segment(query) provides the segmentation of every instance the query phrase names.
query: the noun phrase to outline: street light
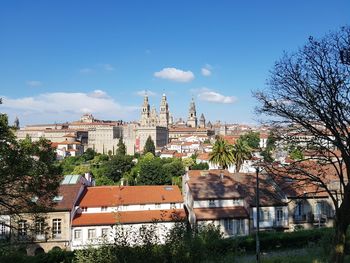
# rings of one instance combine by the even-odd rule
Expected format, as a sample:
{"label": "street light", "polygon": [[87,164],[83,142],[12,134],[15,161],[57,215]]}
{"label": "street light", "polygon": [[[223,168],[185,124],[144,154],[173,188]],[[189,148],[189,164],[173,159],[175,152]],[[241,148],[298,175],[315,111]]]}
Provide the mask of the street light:
{"label": "street light", "polygon": [[256,262],[259,263],[260,263],[260,249],[259,232],[259,227],[260,229],[259,223],[260,219],[259,202],[259,167],[256,167],[256,216],[257,223],[256,228]]}

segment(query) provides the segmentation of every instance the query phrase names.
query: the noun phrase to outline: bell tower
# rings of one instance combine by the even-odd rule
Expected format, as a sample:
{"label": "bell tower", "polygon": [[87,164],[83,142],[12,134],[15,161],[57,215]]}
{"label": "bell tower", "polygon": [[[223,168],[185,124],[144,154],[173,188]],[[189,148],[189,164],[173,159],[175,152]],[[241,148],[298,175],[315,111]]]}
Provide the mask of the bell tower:
{"label": "bell tower", "polygon": [[162,97],[160,105],[159,122],[159,126],[166,127],[168,127],[169,123],[169,109],[166,96],[167,95],[163,94]]}
{"label": "bell tower", "polygon": [[196,128],[197,126],[197,122],[196,109],[194,100],[192,97],[192,100],[190,104],[189,111],[188,119],[187,122],[187,126]]}
{"label": "bell tower", "polygon": [[141,126],[147,126],[149,125],[150,113],[150,107],[148,99],[148,97],[147,92],[144,97],[144,100],[141,113]]}

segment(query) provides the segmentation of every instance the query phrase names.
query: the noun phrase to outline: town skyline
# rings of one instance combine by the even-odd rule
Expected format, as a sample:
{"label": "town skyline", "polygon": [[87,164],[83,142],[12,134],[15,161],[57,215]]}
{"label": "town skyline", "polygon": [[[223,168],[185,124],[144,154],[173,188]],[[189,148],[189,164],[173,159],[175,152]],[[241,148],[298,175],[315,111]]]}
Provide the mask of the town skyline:
{"label": "town skyline", "polygon": [[253,5],[224,1],[217,5],[204,0],[200,5],[183,1],[176,4],[165,4],[160,1],[147,2],[133,1],[126,3],[107,2],[103,5],[78,1],[74,3],[62,1],[58,3],[12,1],[3,4],[0,13],[0,32],[2,39],[0,46],[0,76],[1,80],[0,95],[3,99],[2,111],[8,114],[11,124],[17,115],[22,125],[37,123],[52,123],[78,120],[83,113],[91,113],[97,118],[130,121],[139,120],[143,94],[147,91],[153,104],[158,107],[163,92],[167,95],[171,111],[175,118],[186,118],[191,97],[195,99],[198,113],[204,113],[208,120],[235,123],[255,124],[258,120],[253,111],[258,102],[251,96],[252,91],[263,88],[275,61],[282,57],[283,51],[292,52],[302,46],[309,35],[317,37],[348,23],[349,2],[336,0],[336,4],[325,1],[300,1],[288,3],[261,3],[255,0]]}

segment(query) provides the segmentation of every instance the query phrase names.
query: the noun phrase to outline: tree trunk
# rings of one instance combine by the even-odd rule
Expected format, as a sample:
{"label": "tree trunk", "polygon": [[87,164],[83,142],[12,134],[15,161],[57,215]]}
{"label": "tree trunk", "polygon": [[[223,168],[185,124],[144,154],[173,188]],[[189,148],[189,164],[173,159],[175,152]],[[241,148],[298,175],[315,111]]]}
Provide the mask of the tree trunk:
{"label": "tree trunk", "polygon": [[346,233],[348,225],[347,223],[341,221],[345,221],[344,219],[340,219],[339,222],[337,219],[335,227],[335,232],[332,250],[332,254],[330,262],[335,263],[342,263],[344,262],[344,258],[346,239]]}

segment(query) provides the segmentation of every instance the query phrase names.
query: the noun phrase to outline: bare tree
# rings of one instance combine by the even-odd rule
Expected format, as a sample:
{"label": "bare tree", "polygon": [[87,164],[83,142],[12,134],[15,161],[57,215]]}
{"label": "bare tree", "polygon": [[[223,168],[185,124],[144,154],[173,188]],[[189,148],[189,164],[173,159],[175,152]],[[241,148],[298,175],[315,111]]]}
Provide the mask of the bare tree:
{"label": "bare tree", "polygon": [[[294,53],[290,54],[285,53],[280,60],[276,62],[269,78],[266,89],[255,92],[255,96],[262,105],[257,109],[258,113],[270,116],[271,123],[281,131],[279,139],[289,144],[297,143],[301,147],[313,150],[314,154],[309,158],[296,161],[287,167],[282,168],[289,172],[298,172],[300,180],[319,185],[328,193],[335,206],[335,231],[333,251],[330,262],[343,262],[345,245],[346,231],[350,223],[350,186],[349,182],[350,176],[350,66],[342,64],[340,54],[342,50],[348,50],[350,46],[350,27],[343,27],[339,31],[331,33],[320,39],[309,38],[307,44]],[[310,169],[310,163],[319,167]],[[334,182],[339,183],[338,187],[334,190]],[[333,169],[321,169],[329,165]]]}

